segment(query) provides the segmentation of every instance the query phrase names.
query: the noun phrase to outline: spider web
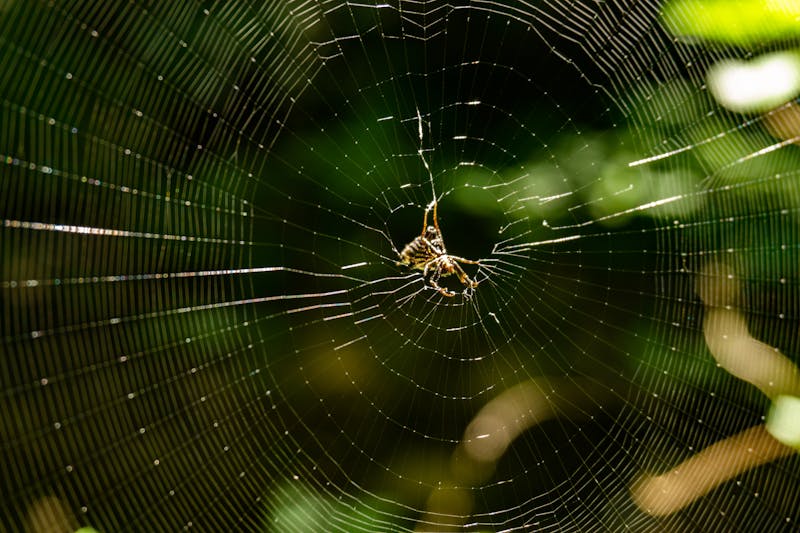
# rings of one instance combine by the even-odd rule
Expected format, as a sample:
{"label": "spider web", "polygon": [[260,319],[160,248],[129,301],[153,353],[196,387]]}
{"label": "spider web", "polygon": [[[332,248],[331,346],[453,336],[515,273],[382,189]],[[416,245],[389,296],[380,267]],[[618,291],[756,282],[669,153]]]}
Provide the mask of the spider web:
{"label": "spider web", "polygon": [[[4,461],[2,523],[10,530],[124,530],[389,531],[602,531],[769,530],[797,527],[800,474],[796,455],[758,461],[680,511],[658,514],[635,499],[636,480],[668,471],[701,450],[764,422],[770,402],[758,389],[721,366],[702,320],[718,308],[739,313],[753,338],[797,362],[798,149],[768,133],[769,114],[743,118],[720,107],[706,91],[705,72],[718,58],[744,58],[781,47],[770,43],[731,51],[678,42],[661,27],[658,1],[494,1],[58,2],[0,1],[0,220],[0,305],[2,316],[0,423]],[[420,234],[424,212],[435,202],[447,252],[481,263],[463,266],[478,288],[467,292],[455,275],[439,280],[458,295],[449,299],[431,288],[420,272],[398,265],[398,251]]]}

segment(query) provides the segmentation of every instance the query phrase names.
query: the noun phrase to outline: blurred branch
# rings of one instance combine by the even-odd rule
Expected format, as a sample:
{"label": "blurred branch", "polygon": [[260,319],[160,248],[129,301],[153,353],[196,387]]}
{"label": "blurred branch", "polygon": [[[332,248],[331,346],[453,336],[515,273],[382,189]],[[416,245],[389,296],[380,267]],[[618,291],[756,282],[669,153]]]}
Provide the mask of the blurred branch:
{"label": "blurred branch", "polygon": [[475,416],[466,428],[462,440],[451,456],[450,470],[451,478],[440,488],[433,491],[427,502],[427,511],[418,524],[417,531],[435,531],[439,532],[460,530],[473,509],[473,502],[467,488],[485,483],[494,474],[497,462],[501,459],[513,441],[529,430],[546,421],[559,417],[573,419],[584,417],[594,412],[593,405],[606,407],[615,399],[609,387],[601,387],[597,382],[584,378],[542,378],[522,382],[506,390],[486,404]]}
{"label": "blurred branch", "polygon": [[[796,451],[781,435],[795,436],[792,429],[788,430],[778,420],[785,421],[787,412],[794,412],[795,403],[789,401],[789,407],[781,409],[779,417],[769,417],[766,425],[758,425],[713,444],[661,475],[644,476],[635,482],[631,488],[632,498],[639,508],[651,515],[665,516],[683,509],[722,484],[752,469],[791,455]],[[744,316],[738,311],[741,288],[734,271],[727,264],[709,263],[700,274],[697,283],[697,291],[705,306],[703,330],[708,348],[721,367],[738,378],[754,385],[773,401],[780,400],[781,405],[787,405],[787,398],[794,398],[800,390],[800,378],[797,367],[776,349],[751,337]]]}

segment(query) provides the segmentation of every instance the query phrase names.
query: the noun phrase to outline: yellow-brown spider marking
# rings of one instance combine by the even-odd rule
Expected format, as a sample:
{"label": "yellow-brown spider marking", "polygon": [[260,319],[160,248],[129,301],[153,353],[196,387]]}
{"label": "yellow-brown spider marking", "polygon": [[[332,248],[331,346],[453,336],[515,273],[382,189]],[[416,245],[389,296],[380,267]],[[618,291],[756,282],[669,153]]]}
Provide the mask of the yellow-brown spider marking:
{"label": "yellow-brown spider marking", "polygon": [[405,246],[400,254],[400,261],[396,264],[408,266],[413,269],[421,270],[426,284],[446,297],[454,297],[456,293],[438,284],[440,278],[455,274],[466,288],[463,294],[468,295],[470,291],[478,286],[478,282],[473,281],[458,263],[480,265],[479,261],[475,261],[448,254],[443,239],[438,223],[436,199],[433,204],[433,225],[428,226],[428,213],[431,207],[426,208],[423,221],[423,228],[421,234]]}

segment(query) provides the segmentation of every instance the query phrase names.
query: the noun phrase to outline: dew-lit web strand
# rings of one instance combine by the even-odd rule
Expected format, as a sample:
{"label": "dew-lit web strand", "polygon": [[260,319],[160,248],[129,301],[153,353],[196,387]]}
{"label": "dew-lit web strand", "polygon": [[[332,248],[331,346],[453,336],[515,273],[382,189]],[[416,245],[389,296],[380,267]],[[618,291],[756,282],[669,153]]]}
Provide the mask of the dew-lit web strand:
{"label": "dew-lit web strand", "polygon": [[[233,125],[224,120],[221,116],[220,119],[225,127],[229,128],[231,132],[235,131]],[[244,131],[240,130],[235,134],[241,137]],[[121,108],[127,107],[118,102],[117,101],[116,105]],[[259,104],[251,100],[251,103],[256,106],[256,110]],[[228,79],[229,83],[235,85],[235,81]],[[187,145],[191,145],[190,144],[187,139],[184,139]],[[255,141],[253,139],[249,139],[251,143],[255,144]],[[185,98],[189,98],[186,94],[181,92]],[[179,90],[175,87],[173,87],[174,90]],[[177,135],[177,132],[171,132]],[[221,73],[218,74],[222,75]],[[86,88],[89,89],[89,87]]]}
{"label": "dew-lit web strand", "polygon": [[91,368],[77,368],[68,372],[40,374],[40,379],[31,383],[24,383],[13,387],[9,387],[0,392],[0,397],[7,397],[23,393],[42,386],[42,379],[46,379],[49,386],[72,378],[107,369],[114,366],[127,364],[127,362],[145,358],[147,356],[184,346],[187,342],[195,343],[204,339],[212,338],[217,335],[224,335],[234,329],[245,328],[274,317],[274,314],[259,317],[229,326],[224,326],[211,330],[206,330],[203,334],[190,336],[183,336],[158,345],[151,345],[146,349],[129,352],[117,352],[114,358],[109,358],[104,361],[93,364]]}
{"label": "dew-lit web strand", "polygon": [[[214,242],[218,243],[223,242],[218,239],[200,238],[192,237],[188,240],[206,240],[206,242]],[[120,192],[129,192],[132,188],[120,187]],[[92,233],[96,230],[89,231],[87,228],[84,232],[82,228],[80,231],[75,231],[80,232]],[[31,224],[35,227],[39,225],[39,223],[34,222],[29,224]],[[142,237],[148,234],[145,232],[140,232]],[[15,222],[6,220],[6,226],[10,222]],[[28,224],[28,222],[22,222],[22,224]],[[21,222],[20,220],[16,222]],[[228,194],[227,192],[224,194]],[[44,167],[47,168],[49,167]]]}
{"label": "dew-lit web strand", "polygon": [[257,454],[256,453],[256,455],[257,455]]}
{"label": "dew-lit web strand", "polygon": [[[56,421],[57,427],[53,424],[49,424],[40,428],[33,428],[26,434],[21,435],[16,440],[6,443],[13,447],[22,442],[30,441],[32,435],[39,435],[42,431],[53,433],[66,429],[88,417],[95,417],[108,412],[112,409],[123,405],[127,402],[158,390],[166,385],[173,384],[179,380],[191,379],[212,367],[225,361],[231,357],[233,353],[253,349],[249,346],[241,346],[236,350],[230,351],[212,360],[204,360],[204,365],[196,372],[184,369],[180,372],[167,377],[159,381],[150,382],[145,386],[134,389],[107,400],[71,417],[60,418]],[[201,403],[236,386],[253,375],[241,375],[237,380],[230,382],[183,407],[179,410],[155,419],[150,419],[136,431],[132,431],[127,437],[121,440],[117,440],[100,450],[85,457],[77,457],[77,461],[70,461],[70,466],[77,467],[91,463],[99,458],[113,453],[116,449],[141,436],[142,430],[157,431],[159,427],[169,420],[177,418],[182,412],[187,412]],[[58,471],[54,471],[50,477],[44,477],[38,480],[36,484],[25,489],[27,492],[54,480],[57,475]],[[53,382],[48,382],[46,386],[51,386]]]}
{"label": "dew-lit web strand", "polygon": [[[434,219],[436,221],[438,200],[436,194],[433,175],[430,167],[424,156],[423,120],[418,107],[416,110],[416,115],[418,127],[419,147],[417,152],[427,172],[431,191],[431,200],[425,210],[426,215],[432,206]],[[423,227],[423,232],[426,230]]]}
{"label": "dew-lit web strand", "polygon": [[[794,105],[794,101],[782,106],[767,113],[743,122],[735,127],[721,132],[715,135],[681,147],[665,152],[627,163],[629,167],[634,167],[644,165],[670,158],[683,153],[692,151],[700,147],[723,139],[732,134],[763,122],[768,117],[782,110],[787,109],[792,105]],[[768,146],[748,156],[741,157],[716,170],[712,176],[707,177],[708,180],[713,176],[722,173],[726,170],[736,165],[748,160],[774,151],[796,143],[800,140],[800,135],[795,137],[778,142]]]}
{"label": "dew-lit web strand", "polygon": [[[73,227],[62,228],[60,224],[53,228],[59,230],[72,231],[72,232],[93,234],[97,233],[104,234],[111,234],[118,231],[122,231],[122,233],[118,233],[118,235],[156,237],[156,235],[145,232],[139,232],[139,234],[133,235],[134,234],[128,235],[122,230],[107,230],[91,228]],[[15,225],[18,223],[24,226],[28,226],[29,225],[35,229],[46,229],[46,227],[40,227],[40,223],[35,222],[31,223],[20,221],[6,221],[7,223]],[[185,239],[182,236],[181,240],[190,240],[191,241],[198,239],[197,237],[189,237]],[[178,238],[175,236],[163,236],[166,238]],[[216,239],[211,242],[221,242],[220,240]]]}
{"label": "dew-lit web strand", "polygon": [[[83,330],[129,322],[129,321],[191,311],[219,308],[299,298],[325,298],[332,295],[343,295],[348,293],[352,288],[324,293],[316,293],[285,295],[217,302],[191,306],[186,306],[158,312],[153,312],[137,315],[113,317],[89,323],[78,323],[60,326],[53,329],[34,330],[27,334],[8,337],[3,342],[8,342],[15,338],[24,339],[29,335],[36,339],[40,336],[58,334],[74,331]],[[140,235],[128,235],[124,232],[99,228],[69,227],[58,227],[50,228],[45,224],[23,224],[23,226],[30,226],[34,229],[107,235],[119,237],[128,237]],[[376,281],[366,281],[341,274],[309,272],[297,269],[278,267],[267,267],[265,272],[291,272],[326,277],[346,279],[358,282],[362,286],[370,285]],[[330,307],[338,305],[350,305],[346,302],[314,305],[286,310],[287,314],[313,310],[319,307]],[[177,273],[176,278],[194,277],[195,273],[191,272]],[[26,280],[25,285],[29,287],[38,285],[38,280]],[[16,227],[21,225],[16,221],[7,221],[6,226]],[[224,275],[219,271],[207,271],[204,275]],[[105,280],[112,280],[117,281],[117,276],[100,276]],[[4,281],[3,286],[11,287],[11,281]],[[127,277],[129,279],[147,275],[141,274]],[[247,269],[243,269],[238,272],[246,273]],[[161,279],[164,279],[164,273],[160,273]]]}
{"label": "dew-lit web strand", "polygon": [[[121,101],[110,98],[104,93],[97,92],[94,88],[73,75],[69,72],[68,79],[74,81],[84,90],[95,94],[99,97],[105,99],[118,108],[123,109],[127,109],[131,107]],[[191,96],[169,81],[158,75],[160,83],[164,84],[178,94],[184,99],[193,103],[196,107],[200,108],[204,107],[200,103],[192,99]],[[169,128],[164,124],[157,123],[161,128],[165,128],[174,136],[180,139],[187,146],[194,146],[193,142],[178,132]],[[233,132],[235,128],[221,117],[217,117],[221,122],[223,126],[227,127]],[[144,116],[141,112],[136,112],[137,116],[146,121],[156,122],[152,117]],[[132,65],[135,61],[126,51],[116,48],[125,56]],[[65,16],[68,20],[75,20],[72,16],[62,10],[61,14]],[[152,79],[156,79],[156,72],[149,69]],[[50,71],[56,67],[49,63],[45,65]],[[101,140],[108,143],[108,141],[92,135],[92,139]],[[13,43],[4,42],[11,46],[16,50],[18,50]],[[215,71],[221,78],[225,78],[220,71]],[[224,190],[218,191],[222,193],[230,194],[230,191]],[[97,39],[106,40],[98,34]],[[203,184],[207,187],[214,187],[209,184]],[[146,64],[141,66],[147,71]],[[236,84],[228,79],[232,86]],[[198,59],[203,59],[198,56],[194,56]],[[40,61],[44,62],[44,58]]]}
{"label": "dew-lit web strand", "polygon": [[[430,167],[423,154],[423,143],[422,120],[418,107],[417,109],[418,127],[418,132],[420,147],[418,153],[429,175],[433,198],[432,202],[435,202],[436,198],[433,181],[434,181]],[[352,9],[354,7],[375,7],[373,6],[363,6],[350,4],[346,4],[350,13],[352,18],[354,15]],[[359,34],[358,41],[360,42],[362,49],[366,55],[366,47],[362,39]],[[387,62],[389,56],[388,51],[385,46],[385,44],[382,40],[382,47],[387,57]],[[388,239],[388,230],[385,235],[396,252],[398,251],[391,239]],[[338,38],[334,40],[337,42],[344,38]],[[381,93],[385,101],[385,96],[382,91]],[[426,210],[430,209],[430,203],[426,209]],[[396,106],[400,103],[395,100]],[[370,66],[370,72],[374,73]],[[380,88],[380,83],[376,85]],[[371,65],[369,61],[366,64]],[[380,28],[380,21],[379,26]]]}
{"label": "dew-lit web strand", "polygon": [[[254,246],[273,247],[276,243],[268,242],[252,242],[229,239],[170,234],[123,230],[112,228],[92,227],[14,220],[2,220],[5,228],[68,234],[129,239],[160,240],[164,241],[237,245],[242,246]],[[93,275],[82,278],[54,278],[39,280],[32,279],[21,282],[30,287],[40,284],[57,285],[62,283],[77,284],[118,281],[138,281],[142,280],[216,276],[223,275],[260,273],[282,271],[346,279],[363,283],[363,279],[334,272],[313,272],[299,268],[285,267],[255,267],[236,269],[212,269],[199,271],[177,272],[163,272],[128,274],[111,274]],[[344,271],[369,264],[363,262],[347,265],[339,265],[331,263],[335,271]],[[320,236],[339,240],[366,249],[358,243],[347,241],[330,234],[316,233]],[[14,280],[2,280],[0,287],[11,287]],[[303,252],[302,248],[285,246],[283,248]],[[284,222],[299,229],[303,227]]]}
{"label": "dew-lit web strand", "polygon": [[[113,191],[116,193],[146,198],[150,201],[169,203],[175,205],[181,204],[185,206],[225,215],[238,215],[247,216],[243,210],[235,210],[229,207],[211,205],[193,200],[183,200],[176,198],[167,198],[155,193],[138,188],[89,177],[46,165],[38,165],[31,161],[21,159],[10,154],[0,154],[0,165],[3,161],[7,165],[12,165],[31,172],[38,172],[43,175],[52,175],[76,183],[80,183]],[[246,200],[235,199],[241,202],[243,206],[250,208]],[[207,187],[202,181],[199,186],[204,188],[215,189],[212,185]],[[216,194],[226,194],[223,190],[216,189]],[[146,160],[156,165],[161,166],[158,162],[151,160]],[[3,101],[0,105],[6,106],[9,102]],[[186,175],[187,179],[192,180],[194,176]],[[173,169],[165,169],[169,174]],[[93,136],[92,139],[99,140]]]}

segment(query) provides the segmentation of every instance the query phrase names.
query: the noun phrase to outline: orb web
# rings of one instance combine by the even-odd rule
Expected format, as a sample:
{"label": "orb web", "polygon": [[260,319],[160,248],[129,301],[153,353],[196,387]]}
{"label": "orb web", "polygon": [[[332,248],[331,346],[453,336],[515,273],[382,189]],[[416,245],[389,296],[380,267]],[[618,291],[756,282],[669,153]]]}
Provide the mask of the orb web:
{"label": "orb web", "polygon": [[[408,531],[776,530],[797,524],[798,461],[767,416],[797,397],[798,161],[791,102],[761,114],[740,114],[720,105],[706,84],[707,71],[720,60],[742,60],[785,47],[765,41],[734,50],[678,40],[664,27],[657,2],[328,1],[250,2],[10,2],[0,3],[0,158],[0,285],[3,345],[0,427],[5,461],[3,523],[9,530],[123,530]],[[423,272],[400,264],[399,250],[419,236],[425,212],[435,204],[447,253],[479,262],[461,265],[477,286],[469,289],[453,275],[437,277],[455,296],[442,295]]]}

